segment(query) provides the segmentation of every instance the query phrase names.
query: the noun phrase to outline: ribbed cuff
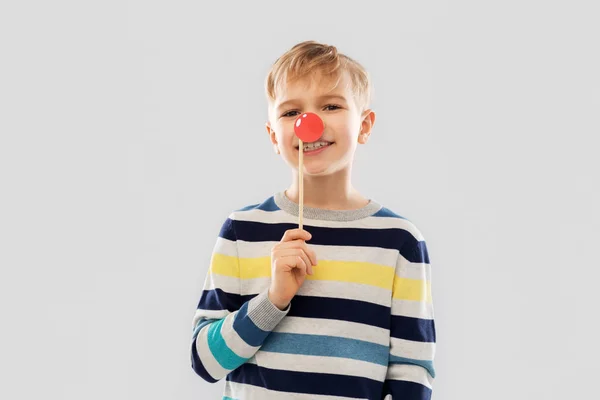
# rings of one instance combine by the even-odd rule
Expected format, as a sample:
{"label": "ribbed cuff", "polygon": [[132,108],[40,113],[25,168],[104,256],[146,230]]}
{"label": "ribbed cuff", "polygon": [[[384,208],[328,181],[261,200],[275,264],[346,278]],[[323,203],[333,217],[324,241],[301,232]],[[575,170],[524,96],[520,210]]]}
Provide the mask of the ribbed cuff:
{"label": "ribbed cuff", "polygon": [[257,327],[268,332],[272,331],[277,325],[289,312],[291,305],[289,305],[285,310],[281,310],[271,302],[268,296],[268,290],[265,290],[249,301],[248,306],[248,315]]}

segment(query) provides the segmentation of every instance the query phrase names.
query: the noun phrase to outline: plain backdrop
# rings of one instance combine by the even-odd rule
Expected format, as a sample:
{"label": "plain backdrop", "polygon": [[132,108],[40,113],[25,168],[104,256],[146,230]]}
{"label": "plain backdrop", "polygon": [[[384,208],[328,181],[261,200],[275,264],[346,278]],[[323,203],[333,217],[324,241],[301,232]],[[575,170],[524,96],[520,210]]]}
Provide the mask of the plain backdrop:
{"label": "plain backdrop", "polygon": [[599,115],[600,105],[598,5],[592,1],[432,1],[428,2],[348,1],[220,1],[6,1],[0,7],[0,322],[0,399],[108,400],[220,399],[223,383],[207,384],[190,367],[191,322],[220,225],[232,210],[261,201],[290,184],[291,172],[268,143],[263,82],[271,62],[300,40],[315,40],[331,44],[363,64],[372,75],[377,118],[370,142],[358,151],[353,182],[361,192],[413,221],[426,237],[431,257],[437,334],[435,400],[569,399],[594,397],[598,389],[598,289],[600,210]]}

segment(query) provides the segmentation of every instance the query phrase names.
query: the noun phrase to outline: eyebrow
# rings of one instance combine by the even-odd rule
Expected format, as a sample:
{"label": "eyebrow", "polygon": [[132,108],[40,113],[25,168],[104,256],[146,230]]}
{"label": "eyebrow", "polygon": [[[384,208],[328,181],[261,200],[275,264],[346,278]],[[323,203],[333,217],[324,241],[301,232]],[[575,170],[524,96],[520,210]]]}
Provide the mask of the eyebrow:
{"label": "eyebrow", "polygon": [[[344,102],[348,101],[347,100],[344,96],[340,95],[336,95],[334,94],[332,95],[323,95],[318,97],[319,100],[331,99],[335,99],[340,100]],[[275,110],[279,110],[285,107],[290,103],[293,103],[299,101],[296,99],[290,99],[283,102],[276,106]]]}

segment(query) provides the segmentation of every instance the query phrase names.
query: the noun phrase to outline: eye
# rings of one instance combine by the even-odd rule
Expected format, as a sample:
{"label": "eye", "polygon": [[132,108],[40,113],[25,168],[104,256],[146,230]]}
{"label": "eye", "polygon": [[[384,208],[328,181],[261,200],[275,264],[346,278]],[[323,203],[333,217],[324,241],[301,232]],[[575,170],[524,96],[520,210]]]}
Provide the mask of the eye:
{"label": "eye", "polygon": [[328,104],[330,105],[325,106],[325,109],[328,109],[334,111],[332,110],[340,109],[341,107],[337,105],[333,104]]}
{"label": "eye", "polygon": [[291,117],[296,115],[292,113],[298,113],[298,111],[294,110],[290,110],[292,111],[288,111],[281,115],[281,117]]}

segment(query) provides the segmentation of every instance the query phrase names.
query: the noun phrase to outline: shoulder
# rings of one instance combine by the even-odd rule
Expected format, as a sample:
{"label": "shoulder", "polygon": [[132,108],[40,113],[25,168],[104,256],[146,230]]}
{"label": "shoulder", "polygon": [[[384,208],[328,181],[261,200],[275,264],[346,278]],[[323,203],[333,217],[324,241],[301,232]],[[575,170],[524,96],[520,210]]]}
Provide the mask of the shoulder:
{"label": "shoulder", "polygon": [[229,214],[228,219],[234,221],[251,221],[259,219],[264,216],[281,210],[277,205],[274,199],[274,196],[271,196],[258,203],[254,203],[242,206],[234,210]]}
{"label": "shoulder", "polygon": [[273,195],[260,202],[242,205],[230,212],[223,223],[222,233],[229,236],[235,236],[235,228],[241,224],[256,222],[270,222],[281,217],[280,213],[277,212],[280,210],[275,201]]}
{"label": "shoulder", "polygon": [[377,226],[386,229],[392,229],[400,232],[399,243],[401,255],[411,262],[429,262],[429,257],[425,237],[422,231],[412,219],[388,207],[382,206],[378,212],[374,214],[371,218]]}
{"label": "shoulder", "polygon": [[423,234],[414,221],[405,215],[385,206],[381,205],[380,209],[370,217],[373,224],[375,224],[383,228],[397,229],[402,230],[411,235],[415,240],[419,241],[424,240]]}

